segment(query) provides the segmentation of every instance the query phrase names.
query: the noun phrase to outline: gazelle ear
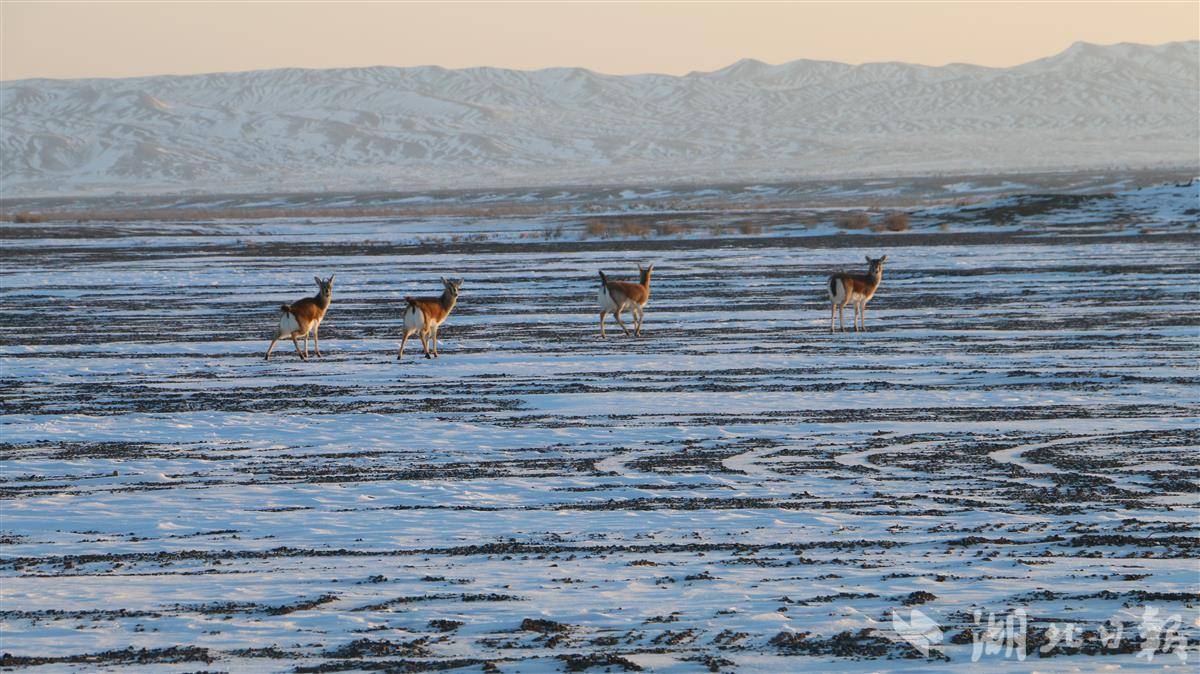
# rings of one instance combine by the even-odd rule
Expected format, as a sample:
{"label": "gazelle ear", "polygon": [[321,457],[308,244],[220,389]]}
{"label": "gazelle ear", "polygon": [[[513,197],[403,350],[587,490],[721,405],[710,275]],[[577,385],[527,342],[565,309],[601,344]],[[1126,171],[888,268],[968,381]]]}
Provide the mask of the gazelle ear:
{"label": "gazelle ear", "polygon": [[314,280],[318,286],[320,286],[324,283],[322,281],[319,277],[315,276],[314,275]]}
{"label": "gazelle ear", "polygon": [[868,256],[870,255],[866,255],[866,260],[869,264],[874,261]]}
{"label": "gazelle ear", "polygon": [[446,277],[440,277],[440,279],[444,286],[446,286],[450,285],[445,278]]}
{"label": "gazelle ear", "polygon": [[879,261],[882,262],[886,261],[887,260],[887,256],[886,254],[882,256]]}
{"label": "gazelle ear", "polygon": [[331,274],[331,275],[329,278],[327,283],[331,286],[333,282],[335,277],[336,276]]}

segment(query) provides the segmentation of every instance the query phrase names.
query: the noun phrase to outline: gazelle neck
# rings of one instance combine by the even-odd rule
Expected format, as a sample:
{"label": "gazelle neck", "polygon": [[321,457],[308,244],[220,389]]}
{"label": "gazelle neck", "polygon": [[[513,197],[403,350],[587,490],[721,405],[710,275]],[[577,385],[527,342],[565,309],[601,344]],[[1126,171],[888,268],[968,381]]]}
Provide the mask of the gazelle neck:
{"label": "gazelle neck", "polygon": [[877,289],[881,282],[882,278],[882,269],[878,269],[868,272],[867,277],[869,284],[870,292],[873,293]]}

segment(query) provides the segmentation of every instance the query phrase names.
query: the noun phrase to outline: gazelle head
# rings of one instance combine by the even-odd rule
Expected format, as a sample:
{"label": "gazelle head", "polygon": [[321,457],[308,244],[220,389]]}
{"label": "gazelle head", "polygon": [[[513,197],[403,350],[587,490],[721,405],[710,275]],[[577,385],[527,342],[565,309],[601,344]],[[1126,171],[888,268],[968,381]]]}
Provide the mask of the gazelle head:
{"label": "gazelle head", "polygon": [[639,266],[640,281],[641,285],[649,285],[651,274],[653,270],[653,264],[652,264],[644,268],[640,263]]}
{"label": "gazelle head", "polygon": [[445,292],[449,294],[450,298],[456,300],[459,294],[459,290],[464,280],[462,279],[453,280],[455,279],[448,280],[442,276],[441,281],[444,287]]}
{"label": "gazelle head", "polygon": [[886,254],[877,259],[873,259],[869,256],[865,256],[868,264],[868,275],[872,277],[881,277],[883,272],[884,263],[887,258]]}
{"label": "gazelle head", "polygon": [[323,280],[319,277],[313,277],[319,289],[319,296],[327,298],[331,296],[333,282],[335,275],[331,275],[327,280]]}

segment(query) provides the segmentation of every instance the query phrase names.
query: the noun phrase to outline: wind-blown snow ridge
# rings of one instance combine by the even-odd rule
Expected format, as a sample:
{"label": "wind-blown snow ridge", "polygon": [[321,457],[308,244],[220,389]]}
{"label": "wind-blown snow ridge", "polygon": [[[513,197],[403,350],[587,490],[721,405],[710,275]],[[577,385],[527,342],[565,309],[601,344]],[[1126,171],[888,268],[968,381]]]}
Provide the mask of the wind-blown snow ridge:
{"label": "wind-blown snow ridge", "polygon": [[115,79],[57,80],[35,79],[0,83],[2,178],[4,196],[123,191],[129,192],[451,188],[468,186],[638,181],[786,180],[797,176],[919,171],[990,171],[1125,165],[1196,164],[1200,135],[1198,43],[1193,41],[1154,46],[1077,44],[1056,55],[1006,69],[957,64],[934,67],[898,63],[848,64],[806,60],[773,65],[747,59],[707,74],[614,76],[573,67],[525,71],[492,68],[388,67],[268,71]]}

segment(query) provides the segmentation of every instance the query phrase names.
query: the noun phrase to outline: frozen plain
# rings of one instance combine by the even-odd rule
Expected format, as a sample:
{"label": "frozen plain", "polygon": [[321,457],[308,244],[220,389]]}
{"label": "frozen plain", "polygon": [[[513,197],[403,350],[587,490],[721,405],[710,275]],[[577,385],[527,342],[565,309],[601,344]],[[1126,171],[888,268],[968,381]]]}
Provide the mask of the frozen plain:
{"label": "frozen plain", "polygon": [[[154,671],[582,671],[907,671],[970,666],[974,612],[1029,615],[1031,655],[1025,660],[985,653],[980,665],[998,671],[1190,668],[1199,657],[1198,510],[1196,184],[1037,210],[1008,197],[975,212],[945,206],[914,215],[915,233],[884,234],[785,224],[747,236],[701,230],[633,240],[584,238],[581,217],[563,217],[564,237],[541,239],[547,218],[435,218],[403,222],[362,219],[264,222],[6,225],[2,332],[4,411],[0,586],[3,666],[39,672],[111,669]],[[403,363],[395,360],[402,295],[432,293],[439,275],[464,277],[462,301],[444,330],[441,360],[425,361],[411,341]],[[599,340],[594,305],[596,270],[632,279],[638,262],[656,263],[644,338]],[[333,302],[321,334],[325,359],[303,363],[286,343],[262,362],[276,306],[313,293],[312,275],[337,273]],[[886,252],[890,260],[863,334],[830,334],[824,278]],[[1114,618],[1125,623],[1125,652],[1088,655],[1061,646],[1039,657],[1047,626],[1072,624],[1085,633]],[[1138,655],[1137,624],[1146,606],[1179,618],[1192,644],[1187,665],[1174,654]],[[915,608],[937,622],[945,638],[927,658],[894,633],[891,613]],[[454,241],[465,230],[489,238]]]}

